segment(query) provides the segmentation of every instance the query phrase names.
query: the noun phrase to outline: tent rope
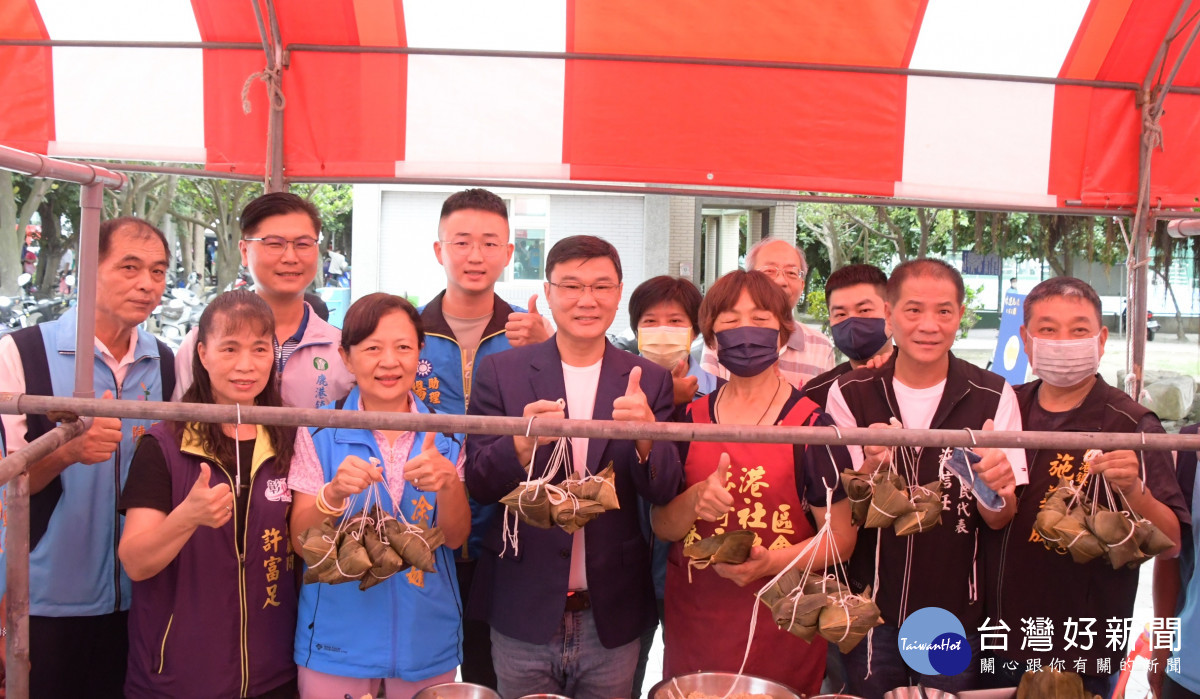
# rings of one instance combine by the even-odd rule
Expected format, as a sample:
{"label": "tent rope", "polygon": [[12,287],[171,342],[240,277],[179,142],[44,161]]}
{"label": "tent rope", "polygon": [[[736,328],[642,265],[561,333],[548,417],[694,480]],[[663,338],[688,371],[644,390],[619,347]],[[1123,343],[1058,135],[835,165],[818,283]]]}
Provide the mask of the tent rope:
{"label": "tent rope", "polygon": [[255,80],[260,80],[264,82],[273,108],[281,110],[286,107],[286,99],[281,89],[282,71],[280,67],[268,68],[248,76],[243,85],[241,93],[242,108],[245,114],[250,114],[252,109],[251,103],[249,99],[249,91]]}

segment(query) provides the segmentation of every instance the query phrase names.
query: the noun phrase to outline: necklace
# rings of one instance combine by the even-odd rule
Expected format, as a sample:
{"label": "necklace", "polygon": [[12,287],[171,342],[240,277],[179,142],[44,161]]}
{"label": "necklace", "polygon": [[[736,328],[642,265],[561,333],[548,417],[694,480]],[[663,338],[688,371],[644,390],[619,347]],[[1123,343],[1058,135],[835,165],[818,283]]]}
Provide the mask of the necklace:
{"label": "necklace", "polygon": [[[752,424],[760,426],[777,399],[784,384],[782,380],[777,378],[777,388],[768,402],[763,412],[757,420]],[[718,424],[722,423],[719,413],[719,407],[724,395],[725,390],[728,386],[728,383],[722,386],[714,403],[714,416]]]}

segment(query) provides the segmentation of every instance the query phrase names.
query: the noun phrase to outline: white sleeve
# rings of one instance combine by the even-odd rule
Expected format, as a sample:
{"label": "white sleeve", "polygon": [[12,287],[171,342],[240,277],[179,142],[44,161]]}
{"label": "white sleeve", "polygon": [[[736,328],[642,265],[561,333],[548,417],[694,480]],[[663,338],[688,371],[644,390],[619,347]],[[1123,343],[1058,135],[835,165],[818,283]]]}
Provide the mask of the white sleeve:
{"label": "white sleeve", "polygon": [[[851,428],[858,427],[857,421],[851,412],[841,392],[839,383],[835,381],[831,386],[827,395],[826,412],[833,420],[838,427],[846,427]],[[864,459],[862,445],[846,445],[852,459],[853,469],[860,470]]]}
{"label": "white sleeve", "polygon": [[700,366],[711,375],[728,381],[730,374],[718,361],[716,351],[705,344],[703,348]]}
{"label": "white sleeve", "polygon": [[[1019,405],[1014,390],[1005,382],[993,421],[995,431],[1022,431],[1023,427]],[[1004,452],[1012,469],[1017,485],[1026,485],[1029,481],[1025,450],[1021,448],[1005,448]]]}
{"label": "white sleeve", "polygon": [[175,389],[170,400],[179,403],[184,393],[190,386],[193,381],[192,365],[196,347],[196,339],[198,335],[198,329],[194,328],[185,336],[175,354],[176,380]]}
{"label": "white sleeve", "polygon": [[289,468],[288,487],[294,491],[315,496],[326,481],[323,468],[318,457],[311,434],[307,428],[299,427],[297,433],[293,458]]}
{"label": "white sleeve", "polygon": [[[0,337],[0,393],[10,393],[23,394],[26,390],[22,361],[15,342],[10,336]],[[0,415],[2,422],[7,450],[10,454],[26,446],[25,436],[27,431],[27,421],[24,413]]]}

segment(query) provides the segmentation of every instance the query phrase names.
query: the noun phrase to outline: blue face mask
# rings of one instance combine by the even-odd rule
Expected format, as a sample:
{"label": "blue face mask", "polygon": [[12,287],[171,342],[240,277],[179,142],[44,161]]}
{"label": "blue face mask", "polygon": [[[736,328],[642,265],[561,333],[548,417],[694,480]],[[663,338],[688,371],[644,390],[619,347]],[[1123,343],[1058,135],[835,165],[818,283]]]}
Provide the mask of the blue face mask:
{"label": "blue face mask", "polygon": [[741,377],[755,376],[770,368],[779,359],[779,329],[743,326],[714,333],[717,344],[717,354],[719,362],[734,375]]}
{"label": "blue face mask", "polygon": [[886,319],[855,316],[845,319],[830,328],[835,346],[851,360],[863,361],[875,355],[889,339],[886,330]]}

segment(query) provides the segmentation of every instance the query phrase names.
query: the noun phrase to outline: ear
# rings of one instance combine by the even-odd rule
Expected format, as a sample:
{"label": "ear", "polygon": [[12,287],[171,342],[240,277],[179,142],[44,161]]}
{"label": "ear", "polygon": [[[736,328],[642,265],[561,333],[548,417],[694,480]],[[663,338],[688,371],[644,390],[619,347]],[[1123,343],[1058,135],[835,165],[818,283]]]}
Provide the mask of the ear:
{"label": "ear", "polygon": [[196,355],[199,359],[202,365],[206,371],[211,371],[206,357],[207,351],[206,343],[198,343],[195,349]]}
{"label": "ear", "polygon": [[440,239],[433,241],[433,249],[435,257],[440,265],[444,266],[442,245]]}
{"label": "ear", "polygon": [[1109,330],[1106,326],[1102,326],[1099,333],[1099,357],[1103,357],[1107,340],[1109,334]]}
{"label": "ear", "polygon": [[1022,344],[1023,351],[1030,363],[1032,363],[1032,349],[1029,334],[1025,325],[1021,325],[1019,328],[1019,334]]}
{"label": "ear", "polygon": [[552,287],[548,281],[543,283],[543,298],[545,298],[547,302],[547,307],[551,306],[549,301]]}
{"label": "ear", "polygon": [[350,365],[348,352],[341,346],[339,344],[338,348],[338,352],[344,367],[346,368],[349,373],[353,376],[354,372]]}
{"label": "ear", "polygon": [[241,260],[241,265],[248,268],[250,267],[250,263],[248,259],[248,243],[243,239],[239,239],[238,244]]}
{"label": "ear", "polygon": [[507,245],[507,252],[505,260],[505,268],[511,263],[515,248],[515,245],[510,242]]}

